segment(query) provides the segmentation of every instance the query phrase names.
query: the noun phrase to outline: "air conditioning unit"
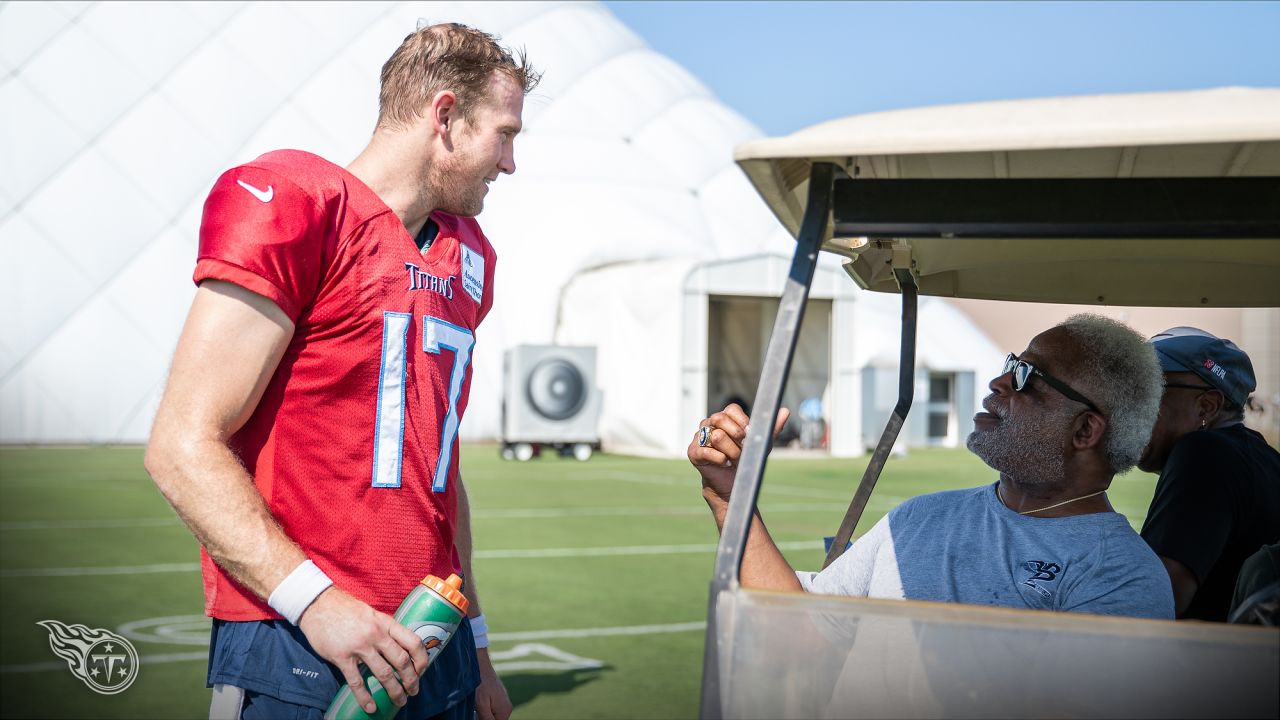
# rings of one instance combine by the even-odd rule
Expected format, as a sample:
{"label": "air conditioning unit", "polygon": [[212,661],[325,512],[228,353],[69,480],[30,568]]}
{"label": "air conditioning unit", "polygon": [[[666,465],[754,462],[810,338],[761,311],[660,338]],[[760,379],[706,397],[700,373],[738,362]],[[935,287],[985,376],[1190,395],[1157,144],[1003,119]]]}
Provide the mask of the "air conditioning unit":
{"label": "air conditioning unit", "polygon": [[507,350],[504,357],[504,384],[502,426],[503,457],[525,461],[535,456],[546,446],[581,460],[587,460],[599,446],[598,427],[602,397],[596,386],[596,347],[590,346],[519,345]]}

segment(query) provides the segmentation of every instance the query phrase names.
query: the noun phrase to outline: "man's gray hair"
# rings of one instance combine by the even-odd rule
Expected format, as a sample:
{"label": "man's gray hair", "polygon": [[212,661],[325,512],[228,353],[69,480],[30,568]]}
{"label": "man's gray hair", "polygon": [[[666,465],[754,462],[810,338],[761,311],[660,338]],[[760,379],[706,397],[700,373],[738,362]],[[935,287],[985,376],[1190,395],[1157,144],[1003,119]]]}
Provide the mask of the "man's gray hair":
{"label": "man's gray hair", "polygon": [[1141,335],[1125,324],[1097,314],[1078,314],[1058,324],[1078,342],[1081,350],[1082,363],[1071,373],[1076,388],[1097,404],[1108,417],[1107,453],[1113,472],[1122,473],[1136,465],[1149,439],[1158,414],[1164,383],[1163,373],[1153,346]]}

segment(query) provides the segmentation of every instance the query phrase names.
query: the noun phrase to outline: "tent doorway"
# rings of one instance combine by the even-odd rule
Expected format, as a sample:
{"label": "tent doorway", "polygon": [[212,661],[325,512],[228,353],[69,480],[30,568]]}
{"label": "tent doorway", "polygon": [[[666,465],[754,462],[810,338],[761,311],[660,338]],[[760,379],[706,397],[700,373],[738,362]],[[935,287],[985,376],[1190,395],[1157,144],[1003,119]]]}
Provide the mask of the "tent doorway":
{"label": "tent doorway", "polygon": [[[730,402],[737,402],[750,412],[763,366],[764,357],[777,314],[778,298],[719,295],[708,295],[707,386],[708,415],[718,411]],[[783,405],[791,410],[792,416],[778,438],[777,447],[796,447],[806,449],[827,449],[829,445],[831,357],[832,300],[811,299],[807,306],[791,370],[783,395]]]}
{"label": "tent doorway", "polygon": [[954,373],[929,373],[929,394],[927,400],[927,434],[926,441],[929,445],[946,446],[954,446],[956,442],[956,421],[953,402],[954,392]]}

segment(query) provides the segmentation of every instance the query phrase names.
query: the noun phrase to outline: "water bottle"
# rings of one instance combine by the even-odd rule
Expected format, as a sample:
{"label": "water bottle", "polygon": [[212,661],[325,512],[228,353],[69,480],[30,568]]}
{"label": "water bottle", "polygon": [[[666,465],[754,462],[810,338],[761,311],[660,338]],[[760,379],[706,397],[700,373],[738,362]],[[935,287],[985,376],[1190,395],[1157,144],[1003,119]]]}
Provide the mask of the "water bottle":
{"label": "water bottle", "polygon": [[[428,656],[428,664],[434,660],[451,639],[466,614],[469,603],[460,590],[463,579],[453,573],[446,581],[430,574],[403,599],[393,618],[411,630],[422,640]],[[333,700],[324,715],[325,720],[388,720],[396,715],[399,709],[391,699],[379,680],[365,669],[361,670],[378,710],[372,714],[365,712],[349,686],[343,686]]]}

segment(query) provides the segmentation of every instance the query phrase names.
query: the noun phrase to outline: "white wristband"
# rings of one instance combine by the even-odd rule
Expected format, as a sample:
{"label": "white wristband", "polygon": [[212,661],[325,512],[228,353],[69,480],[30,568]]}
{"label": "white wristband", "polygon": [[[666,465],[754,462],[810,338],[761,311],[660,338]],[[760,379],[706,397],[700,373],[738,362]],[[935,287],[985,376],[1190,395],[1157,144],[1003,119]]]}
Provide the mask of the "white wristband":
{"label": "white wristband", "polygon": [[488,631],[486,622],[483,613],[469,619],[473,634],[476,648],[479,649],[487,648],[489,645]]}
{"label": "white wristband", "polygon": [[321,593],[333,584],[332,580],[309,559],[299,565],[277,586],[268,599],[268,605],[292,624],[297,625],[302,614]]}

